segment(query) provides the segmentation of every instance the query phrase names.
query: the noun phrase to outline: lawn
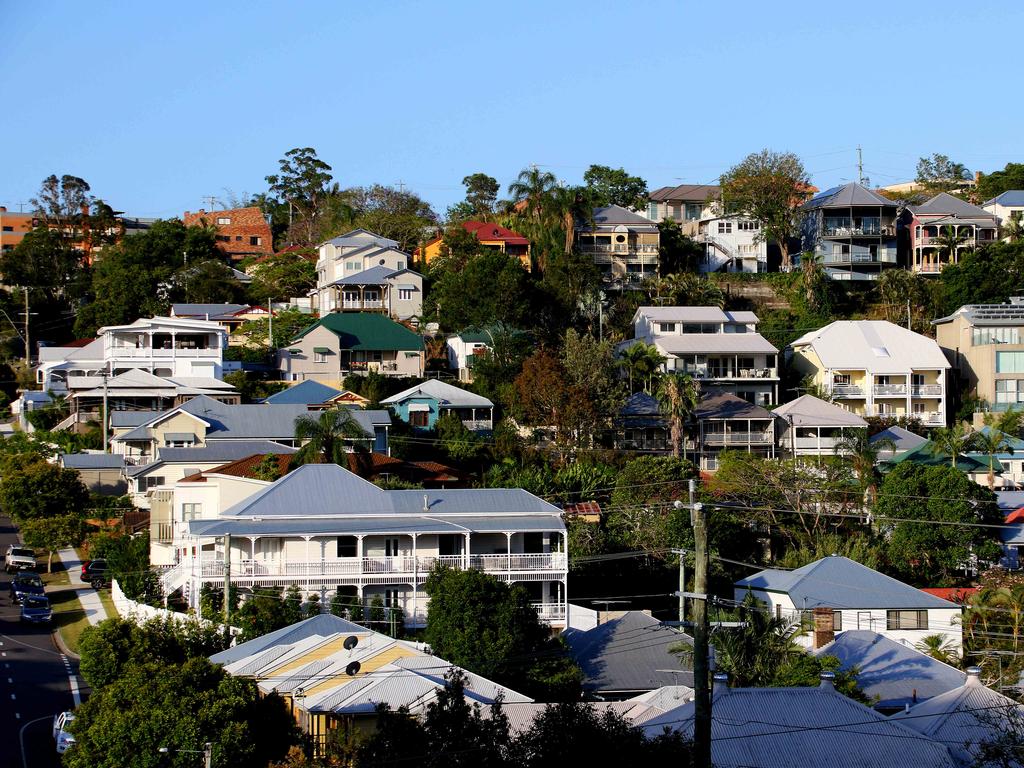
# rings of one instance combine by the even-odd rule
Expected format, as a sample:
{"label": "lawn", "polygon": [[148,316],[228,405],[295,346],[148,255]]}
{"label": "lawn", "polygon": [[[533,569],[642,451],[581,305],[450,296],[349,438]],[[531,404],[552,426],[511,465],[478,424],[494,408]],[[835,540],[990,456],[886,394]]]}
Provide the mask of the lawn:
{"label": "lawn", "polygon": [[50,593],[48,593],[53,610],[53,622],[60,633],[66,647],[74,653],[77,653],[80,636],[89,623],[74,590],[63,590]]}

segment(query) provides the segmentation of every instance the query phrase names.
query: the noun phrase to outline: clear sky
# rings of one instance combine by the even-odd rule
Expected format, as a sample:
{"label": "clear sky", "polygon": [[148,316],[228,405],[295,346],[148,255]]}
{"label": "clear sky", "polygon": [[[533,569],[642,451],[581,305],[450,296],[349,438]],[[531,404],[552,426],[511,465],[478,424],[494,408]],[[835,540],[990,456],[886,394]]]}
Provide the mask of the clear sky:
{"label": "clear sky", "polygon": [[525,166],[535,162],[574,184],[591,162],[625,168],[655,186],[709,182],[748,153],[766,147],[797,152],[819,188],[857,178],[856,145],[863,145],[865,171],[876,186],[911,179],[918,156],[941,151],[973,170],[990,171],[1024,159],[1024,100],[1019,99],[1023,2],[790,2],[513,0],[215,2],[16,2],[0,1],[0,57],[6,93],[0,120],[0,202],[17,211],[49,173],[81,175],[112,207],[140,216],[171,217],[203,206],[203,196],[262,192],[282,153],[295,146],[314,146],[342,186],[402,182],[431,202],[439,213],[462,196],[461,178],[482,170],[506,185]]}

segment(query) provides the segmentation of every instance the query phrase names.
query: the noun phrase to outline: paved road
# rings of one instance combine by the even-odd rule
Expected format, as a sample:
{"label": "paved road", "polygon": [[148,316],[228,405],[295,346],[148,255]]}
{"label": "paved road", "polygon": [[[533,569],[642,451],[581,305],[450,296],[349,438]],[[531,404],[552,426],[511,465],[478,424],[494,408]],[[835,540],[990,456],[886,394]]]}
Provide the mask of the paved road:
{"label": "paved road", "polygon": [[[8,589],[9,576],[0,571],[0,746],[0,768],[52,768],[60,765],[51,736],[52,718],[55,713],[72,707],[74,702],[68,673],[77,674],[77,663],[63,657],[53,640],[49,627],[21,624],[17,607],[11,601]],[[15,529],[7,517],[0,517],[0,552],[6,551],[8,545],[17,541]],[[24,744],[24,758],[20,744]]]}

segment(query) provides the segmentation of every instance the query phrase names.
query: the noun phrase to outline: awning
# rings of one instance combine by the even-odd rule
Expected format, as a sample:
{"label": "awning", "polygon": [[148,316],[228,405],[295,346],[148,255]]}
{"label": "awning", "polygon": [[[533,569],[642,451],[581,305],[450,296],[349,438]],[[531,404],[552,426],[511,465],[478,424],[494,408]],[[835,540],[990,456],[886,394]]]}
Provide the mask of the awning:
{"label": "awning", "polygon": [[408,406],[408,411],[413,412],[429,412],[430,408],[429,404],[423,403],[410,403]]}
{"label": "awning", "polygon": [[404,290],[413,291],[417,290],[415,285],[409,284],[400,284],[396,287],[400,290]]}
{"label": "awning", "polygon": [[180,442],[197,442],[197,436],[193,433],[166,433],[164,436],[165,441]]}
{"label": "awning", "polygon": [[329,348],[323,347],[314,347],[314,352],[317,354],[329,354],[333,351]]}
{"label": "awning", "polygon": [[301,354],[302,352],[301,348],[292,348],[288,350],[289,353],[295,355]]}

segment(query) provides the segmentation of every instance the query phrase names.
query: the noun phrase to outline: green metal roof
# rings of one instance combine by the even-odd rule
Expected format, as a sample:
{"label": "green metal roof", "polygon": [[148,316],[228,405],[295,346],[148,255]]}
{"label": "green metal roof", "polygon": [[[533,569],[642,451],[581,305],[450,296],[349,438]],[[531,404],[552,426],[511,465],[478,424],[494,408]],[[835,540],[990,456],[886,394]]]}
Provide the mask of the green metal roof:
{"label": "green metal roof", "polygon": [[423,340],[419,335],[400,324],[380,314],[368,313],[330,313],[300,333],[291,343],[296,342],[318,327],[323,327],[339,336],[341,349],[358,350],[391,351],[422,351],[424,347]]}
{"label": "green metal roof", "polygon": [[314,347],[314,352],[320,354],[330,354],[331,352],[330,348],[324,347]]}
{"label": "green metal roof", "polygon": [[[910,462],[926,466],[948,466],[952,464],[950,455],[937,446],[933,441],[928,441],[915,448],[899,454],[880,464],[882,469],[890,469],[899,463]],[[967,473],[977,473],[988,472],[989,468],[987,457],[983,460],[979,459],[976,455],[962,454],[957,458],[956,467],[961,471]],[[993,468],[995,472],[1003,472],[1003,465],[996,459]]]}

